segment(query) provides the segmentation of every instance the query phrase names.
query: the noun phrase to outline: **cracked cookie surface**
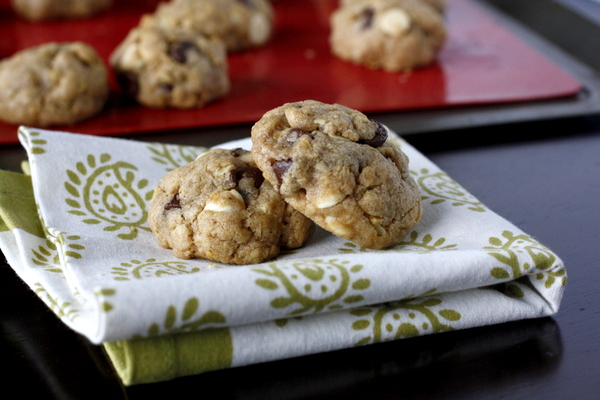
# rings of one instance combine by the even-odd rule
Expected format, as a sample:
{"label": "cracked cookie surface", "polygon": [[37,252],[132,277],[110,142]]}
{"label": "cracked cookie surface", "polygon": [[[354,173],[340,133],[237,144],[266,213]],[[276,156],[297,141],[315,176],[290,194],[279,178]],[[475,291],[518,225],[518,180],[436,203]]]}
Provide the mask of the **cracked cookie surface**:
{"label": "cracked cookie surface", "polygon": [[302,246],[314,232],[314,223],[287,204],[257,168],[249,151],[238,149],[233,150],[213,149],[199,157],[194,161],[165,175],[155,190],[149,209],[149,224],[160,246],[172,249],[175,256],[186,259],[199,258],[230,264],[249,264],[262,262],[271,259],[279,254],[281,248],[293,249]]}
{"label": "cracked cookie surface", "polygon": [[0,119],[9,123],[41,127],[56,125],[69,125],[86,119],[96,114],[103,108],[109,93],[109,87],[106,67],[94,48],[82,42],[61,43],[51,42],[22,50],[10,57],[0,61]]}
{"label": "cracked cookie surface", "polygon": [[347,0],[331,15],[331,34],[329,39],[332,52],[341,59],[372,68],[383,69],[389,71],[409,71],[426,66],[432,63],[446,39],[446,31],[443,15],[439,9],[443,4],[438,5],[438,10],[432,3],[421,0]]}
{"label": "cracked cookie surface", "polygon": [[268,112],[252,127],[253,153],[255,162],[263,172],[265,179],[269,181],[288,203],[328,231],[368,248],[381,249],[400,243],[413,226],[419,221],[422,211],[418,187],[408,170],[408,158],[398,147],[387,140],[387,129],[382,125],[367,118],[364,114],[340,105],[334,105],[308,100],[303,102],[289,103]]}

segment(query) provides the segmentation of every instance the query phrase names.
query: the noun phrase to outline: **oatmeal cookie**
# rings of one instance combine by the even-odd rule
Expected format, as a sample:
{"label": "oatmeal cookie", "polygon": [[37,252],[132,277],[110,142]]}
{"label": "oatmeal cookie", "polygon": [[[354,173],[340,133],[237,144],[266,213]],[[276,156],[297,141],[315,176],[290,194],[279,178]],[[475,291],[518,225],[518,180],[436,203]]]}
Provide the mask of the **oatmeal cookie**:
{"label": "oatmeal cookie", "polygon": [[131,30],[126,38],[113,52],[110,57],[110,62],[118,81],[124,92],[134,98],[141,104],[151,107],[198,108],[226,95],[230,88],[226,50],[220,41],[177,28],[164,28],[158,25],[153,15],[145,15],[137,27]]}
{"label": "oatmeal cookie", "polygon": [[409,71],[426,66],[432,63],[446,39],[446,30],[443,16],[424,0],[353,0],[343,5],[331,15],[331,32],[329,40],[332,51],[335,55],[344,60],[376,69],[382,69],[393,72],[398,71]]}
{"label": "oatmeal cookie", "polygon": [[95,115],[103,108],[109,93],[107,70],[102,60],[91,46],[81,42],[59,43],[52,42],[22,50],[11,57],[0,61],[0,119],[8,123],[44,127],[54,125],[68,125],[76,123]]}
{"label": "oatmeal cookie", "polygon": [[296,211],[283,200],[269,182],[264,180],[261,172],[256,166],[249,151],[238,149],[231,150],[213,149],[187,165],[169,172],[156,188],[149,209],[149,224],[157,239],[160,246],[173,249],[175,256],[182,258],[202,258],[218,262],[233,264],[247,264],[263,262],[277,256],[282,248],[296,248],[302,246],[310,237],[315,229],[312,221]]}
{"label": "oatmeal cookie", "polygon": [[222,40],[229,52],[239,51],[254,48],[265,44],[271,37],[273,25],[273,8],[268,0],[172,0],[160,4],[154,14],[160,25],[169,29],[175,27]]}
{"label": "oatmeal cookie", "polygon": [[387,140],[388,129],[359,112],[340,105],[332,105],[310,100],[285,104],[266,113],[253,127],[251,132],[253,143],[252,152],[256,163],[263,172],[265,179],[269,181],[288,203],[328,231],[368,248],[381,249],[400,243],[412,227],[419,221],[422,211],[418,186],[409,174],[407,157],[398,147]]}
{"label": "oatmeal cookie", "polygon": [[113,0],[12,0],[12,4],[13,8],[17,14],[31,21],[39,21],[55,19],[82,18],[89,17],[107,9],[113,5]]}
{"label": "oatmeal cookie", "polygon": [[[445,13],[447,6],[447,0],[419,0],[425,3],[427,3],[439,12],[441,13]],[[367,3],[372,0],[341,0],[340,3],[342,5],[347,5],[347,4],[360,2]]]}

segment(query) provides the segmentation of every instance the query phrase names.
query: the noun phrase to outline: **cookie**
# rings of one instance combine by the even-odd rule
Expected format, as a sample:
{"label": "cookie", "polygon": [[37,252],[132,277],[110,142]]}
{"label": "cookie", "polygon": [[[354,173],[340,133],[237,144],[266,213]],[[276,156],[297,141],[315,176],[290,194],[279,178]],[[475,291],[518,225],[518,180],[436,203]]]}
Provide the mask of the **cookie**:
{"label": "cookie", "polygon": [[292,249],[302,246],[310,237],[315,229],[312,221],[296,211],[283,200],[269,182],[264,180],[261,172],[256,166],[249,151],[238,149],[231,150],[213,149],[192,162],[168,173],[156,188],[149,209],[149,224],[160,246],[173,249],[174,256],[186,259],[201,258],[228,264],[246,264],[259,263],[277,256],[282,248]]}
{"label": "cookie", "polygon": [[424,0],[356,0],[345,3],[331,15],[331,33],[329,39],[331,50],[338,58],[375,69],[383,69],[390,72],[409,71],[426,66],[432,63],[446,39],[446,29],[443,16]]}
{"label": "cookie", "polygon": [[114,1],[110,0],[12,0],[12,6],[15,12],[22,17],[32,21],[39,21],[55,19],[84,18],[92,16],[111,7]]}
{"label": "cookie", "polygon": [[164,28],[158,25],[153,15],[145,15],[139,25],[130,31],[127,36],[112,53],[109,60],[119,83],[125,93],[134,98],[141,104],[151,107],[198,108],[226,95],[230,88],[226,50],[220,41],[177,28]]}
{"label": "cookie", "polygon": [[273,9],[269,1],[265,0],[173,0],[159,4],[154,14],[162,27],[170,28],[174,27],[191,31],[204,35],[222,40],[225,44],[227,51],[232,52],[255,48],[265,44],[271,37],[273,26]]}
{"label": "cookie", "polygon": [[[445,0],[419,0],[427,3],[439,12],[443,14],[446,10],[447,6],[447,1]],[[340,3],[342,5],[346,5],[352,3],[361,2],[365,2],[365,0],[341,0]],[[371,0],[366,0],[366,2],[370,1]]]}
{"label": "cookie", "polygon": [[56,125],[70,125],[86,119],[96,114],[103,108],[109,93],[109,88],[106,66],[93,48],[83,42],[59,43],[52,42],[23,50],[0,62],[0,120],[10,123],[41,127]]}
{"label": "cookie", "polygon": [[368,118],[362,113],[340,105],[333,105],[309,100],[285,104],[266,113],[251,129],[253,143],[252,152],[256,163],[265,177],[289,204],[325,229],[366,248],[381,249],[400,243],[412,227],[419,221],[422,211],[418,187],[408,170],[408,158],[398,147],[387,140],[388,131],[384,126]]}
{"label": "cookie", "polygon": [[445,0],[422,0],[432,6],[434,9],[443,14],[446,12],[447,6],[447,1]]}

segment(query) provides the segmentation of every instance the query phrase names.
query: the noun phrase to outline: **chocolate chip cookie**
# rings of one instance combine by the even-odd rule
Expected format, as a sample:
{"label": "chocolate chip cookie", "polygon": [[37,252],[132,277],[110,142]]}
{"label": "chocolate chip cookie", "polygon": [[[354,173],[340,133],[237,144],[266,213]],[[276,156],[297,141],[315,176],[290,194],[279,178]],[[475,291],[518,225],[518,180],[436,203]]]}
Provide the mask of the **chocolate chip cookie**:
{"label": "chocolate chip cookie", "polygon": [[111,7],[114,1],[110,0],[12,0],[12,4],[13,8],[17,14],[31,21],[40,21],[54,19],[61,19],[89,17]]}
{"label": "chocolate chip cookie", "polygon": [[344,60],[376,69],[382,69],[393,72],[398,71],[409,71],[426,66],[432,63],[446,39],[446,31],[443,15],[428,2],[421,0],[354,0],[346,2],[331,15],[331,22],[330,44],[333,54]]}
{"label": "chocolate chip cookie", "polygon": [[271,37],[273,25],[273,9],[269,1],[265,0],[173,0],[159,4],[154,14],[160,25],[169,29],[174,28],[182,29],[222,40],[229,52],[239,51],[254,48],[265,44]]}
{"label": "chocolate chip cookie", "polygon": [[314,232],[314,223],[286,203],[268,181],[264,180],[262,173],[256,166],[249,151],[238,149],[231,150],[213,149],[187,165],[169,172],[156,188],[149,209],[149,224],[157,239],[160,246],[173,249],[174,255],[181,258],[202,258],[218,262],[233,264],[247,264],[263,262],[277,256],[282,248],[292,249],[302,246]]}
{"label": "chocolate chip cookie", "polygon": [[412,227],[419,221],[422,211],[418,187],[408,170],[408,158],[398,147],[387,140],[388,131],[383,125],[368,118],[362,113],[340,105],[334,105],[309,100],[285,104],[266,113],[253,127],[251,132],[253,143],[252,151],[256,164],[263,172],[264,176],[289,204],[328,231],[368,248],[381,249],[400,243]]}
{"label": "chocolate chip cookie", "polygon": [[118,81],[124,92],[134,98],[141,104],[151,107],[198,108],[226,95],[230,88],[225,47],[220,41],[178,28],[166,28],[159,26],[152,15],[145,15],[139,25],[130,31],[128,35],[110,56],[110,62]]}
{"label": "chocolate chip cookie", "polygon": [[90,46],[82,42],[64,43],[53,42],[22,50],[10,57],[0,61],[0,120],[10,123],[41,127],[56,125],[68,125],[76,123],[95,115],[103,108],[109,93],[109,87],[106,67],[96,51]]}

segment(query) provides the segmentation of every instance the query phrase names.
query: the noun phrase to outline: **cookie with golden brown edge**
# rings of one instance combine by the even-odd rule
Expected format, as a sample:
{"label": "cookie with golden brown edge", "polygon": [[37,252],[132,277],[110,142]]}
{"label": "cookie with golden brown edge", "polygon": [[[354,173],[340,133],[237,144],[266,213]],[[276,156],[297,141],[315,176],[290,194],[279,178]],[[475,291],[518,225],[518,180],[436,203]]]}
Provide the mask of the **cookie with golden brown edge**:
{"label": "cookie with golden brown edge", "polygon": [[287,202],[322,227],[336,235],[368,248],[381,249],[400,243],[413,226],[419,221],[422,211],[418,186],[408,171],[408,158],[398,147],[387,140],[388,132],[384,126],[368,118],[358,111],[339,105],[309,100],[285,104],[266,113],[252,128],[253,154],[256,164],[263,172],[265,179],[269,181]]}
{"label": "cookie with golden brown edge", "polygon": [[149,209],[149,224],[160,246],[172,249],[175,256],[186,259],[199,258],[230,264],[250,264],[263,262],[277,256],[282,248],[291,249],[302,246],[314,232],[314,223],[287,204],[262,174],[253,161],[250,152],[240,149],[231,150],[214,149],[199,157],[194,161],[167,174],[156,188]]}

